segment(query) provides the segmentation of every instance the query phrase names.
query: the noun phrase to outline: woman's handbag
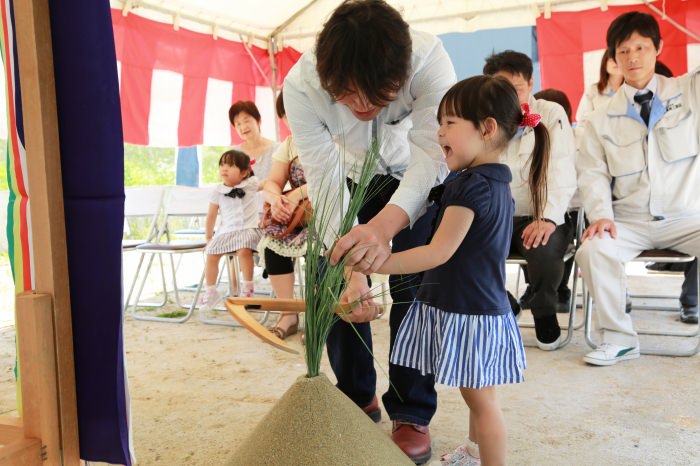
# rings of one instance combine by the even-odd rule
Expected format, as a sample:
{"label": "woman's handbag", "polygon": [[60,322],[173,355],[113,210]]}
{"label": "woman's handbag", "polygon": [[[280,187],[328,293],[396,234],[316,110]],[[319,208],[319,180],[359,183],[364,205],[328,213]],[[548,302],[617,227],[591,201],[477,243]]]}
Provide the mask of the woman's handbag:
{"label": "woman's handbag", "polygon": [[[280,239],[292,232],[297,228],[302,228],[307,226],[311,219],[313,212],[311,204],[308,198],[303,198],[293,213],[290,220],[287,225],[281,225],[285,227],[281,233],[269,236],[275,239]],[[261,229],[264,229],[278,223],[272,218],[271,206],[270,203],[266,202],[263,205],[263,215],[259,225]],[[289,164],[290,178],[291,180],[291,171],[295,157]]]}

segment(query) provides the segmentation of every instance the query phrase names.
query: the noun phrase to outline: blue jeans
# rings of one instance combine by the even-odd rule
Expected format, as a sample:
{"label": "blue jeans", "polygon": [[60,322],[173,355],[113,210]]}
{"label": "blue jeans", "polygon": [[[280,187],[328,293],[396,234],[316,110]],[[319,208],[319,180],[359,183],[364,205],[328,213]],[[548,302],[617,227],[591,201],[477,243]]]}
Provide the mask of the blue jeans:
{"label": "blue jeans", "polygon": [[[327,342],[327,351],[331,366],[338,381],[337,387],[360,407],[364,407],[370,404],[376,392],[376,374],[372,356],[365,346],[372,349],[371,329],[369,323],[353,324],[364,341],[364,345],[360,340],[350,324],[339,320],[331,329]],[[389,364],[389,389],[383,396],[383,403],[391,419],[409,422],[421,425],[428,425],[436,410],[437,402],[437,395],[434,388],[434,377],[430,375],[423,376],[415,369]],[[392,349],[400,325],[415,297],[420,280],[419,273],[409,275],[391,275],[389,281],[393,303],[390,314],[390,346]],[[425,244],[432,230],[432,225],[437,213],[437,208],[434,204],[414,225],[412,229],[406,228],[399,232],[392,240],[392,252],[398,252]],[[388,202],[399,183],[396,179],[386,176],[376,176],[371,183],[384,183],[383,189],[363,206],[358,216],[359,223],[366,223],[376,215]]]}

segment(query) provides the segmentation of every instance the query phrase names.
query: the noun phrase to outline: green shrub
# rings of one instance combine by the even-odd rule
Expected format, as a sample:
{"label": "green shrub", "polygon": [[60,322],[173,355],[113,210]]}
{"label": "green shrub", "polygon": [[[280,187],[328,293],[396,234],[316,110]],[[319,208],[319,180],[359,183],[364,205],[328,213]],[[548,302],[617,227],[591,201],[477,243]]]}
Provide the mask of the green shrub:
{"label": "green shrub", "polygon": [[202,184],[206,184],[219,183],[220,181],[218,170],[218,163],[220,156],[230,147],[222,146],[201,146],[201,164],[200,171],[202,175],[200,179]]}
{"label": "green shrub", "polygon": [[[174,185],[175,181],[176,160],[177,148],[161,148],[124,144],[124,186]],[[202,184],[219,183],[218,166],[218,160],[222,153],[229,149],[225,146],[201,146],[201,156],[200,179]],[[0,138],[0,190],[9,190],[7,168],[8,170],[6,147],[8,141]]]}
{"label": "green shrub", "polygon": [[[170,185],[175,184],[176,162],[177,148],[157,148],[124,144],[124,153],[125,186]],[[219,182],[218,167],[218,161],[222,153],[229,149],[225,146],[201,146],[201,155],[200,180],[202,184],[210,184]]]}
{"label": "green shrub", "polygon": [[124,144],[124,186],[171,185],[175,183],[175,171],[176,149],[172,148],[157,148]]}

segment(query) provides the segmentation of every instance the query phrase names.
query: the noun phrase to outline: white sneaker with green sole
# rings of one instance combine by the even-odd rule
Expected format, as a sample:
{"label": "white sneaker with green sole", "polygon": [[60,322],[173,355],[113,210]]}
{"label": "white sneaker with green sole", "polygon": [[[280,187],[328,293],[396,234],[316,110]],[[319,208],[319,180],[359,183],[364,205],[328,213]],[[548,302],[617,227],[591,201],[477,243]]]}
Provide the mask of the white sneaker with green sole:
{"label": "white sneaker with green sole", "polygon": [[589,353],[583,358],[586,363],[599,366],[608,366],[613,365],[620,361],[626,360],[635,359],[640,357],[640,351],[639,346],[629,347],[605,343],[600,345],[593,351]]}

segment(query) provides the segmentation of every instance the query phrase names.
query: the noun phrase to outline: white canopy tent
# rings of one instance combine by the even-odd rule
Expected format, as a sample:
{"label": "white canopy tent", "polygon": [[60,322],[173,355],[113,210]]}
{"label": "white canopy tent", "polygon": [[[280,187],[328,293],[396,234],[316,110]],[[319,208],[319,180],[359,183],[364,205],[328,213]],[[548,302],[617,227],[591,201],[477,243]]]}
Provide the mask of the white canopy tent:
{"label": "white canopy tent", "polygon": [[[316,34],[331,12],[340,4],[341,0],[262,0],[258,1],[226,0],[111,0],[112,7],[121,8],[124,14],[134,13],[154,20],[173,24],[175,28],[181,27],[234,40],[246,39],[250,43],[266,48],[272,42],[276,42],[276,47],[289,46],[303,52],[312,46]],[[547,17],[554,11],[577,11],[599,7],[606,10],[609,5],[651,4],[656,2],[645,0],[403,0],[390,0],[387,2],[400,10],[409,24],[419,29],[436,34],[451,32],[471,32],[479,30],[533,25],[540,15]]]}
{"label": "white canopy tent", "polygon": [[[254,60],[261,75],[266,75],[265,84],[258,84],[254,99],[263,114],[263,134],[274,139],[277,134],[277,120],[274,116],[274,97],[277,92],[275,84],[278,80],[275,53],[289,47],[303,52],[313,47],[316,34],[341,0],[261,0],[257,1],[229,0],[110,0],[111,7],[127,19],[132,15],[172,26],[176,32],[181,28],[224,40],[242,43],[252,56],[249,46],[256,46],[269,54],[257,54]],[[553,12],[582,10],[596,8],[606,10],[608,6],[661,3],[643,0],[387,0],[396,7],[413,27],[436,34],[527,26],[534,26],[537,18],[548,18]],[[131,139],[125,135],[125,141],[158,146],[184,146],[177,137],[179,121],[177,109],[181,108],[183,83],[179,75],[156,69],[153,76],[148,131],[148,142]],[[223,86],[225,92],[214,95],[219,83],[211,83],[206,89],[207,99],[205,114],[217,116],[205,119],[203,143],[207,145],[229,144],[231,136],[227,121],[220,117],[232,102],[229,82]],[[262,71],[263,67],[271,70],[271,76]],[[140,53],[132,49],[132,55]]]}

